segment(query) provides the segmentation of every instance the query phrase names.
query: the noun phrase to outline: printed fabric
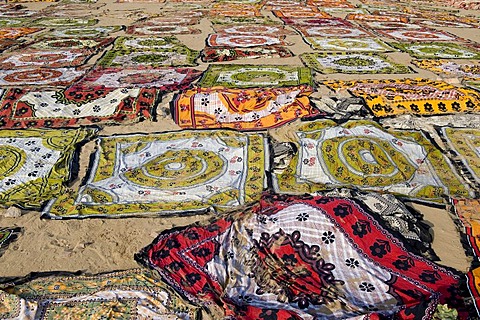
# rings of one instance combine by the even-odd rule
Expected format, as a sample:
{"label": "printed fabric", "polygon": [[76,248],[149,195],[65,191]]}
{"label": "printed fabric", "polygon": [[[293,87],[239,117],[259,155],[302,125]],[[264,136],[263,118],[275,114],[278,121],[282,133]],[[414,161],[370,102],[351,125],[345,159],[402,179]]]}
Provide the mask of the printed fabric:
{"label": "printed fabric", "polygon": [[327,81],[323,84],[335,90],[346,89],[356,96],[362,97],[373,114],[378,117],[382,117],[398,115],[410,113],[420,115],[437,115],[467,112],[480,112],[480,93],[474,90],[454,86],[445,82],[426,79],[402,79],[400,80],[371,80],[349,81]]}
{"label": "printed fabric", "polygon": [[411,253],[400,234],[391,232],[367,210],[351,199],[319,196],[285,196],[267,195],[253,209],[231,214],[203,226],[197,224],[164,232],[135,257],[145,265],[158,271],[165,281],[193,302],[221,312],[232,319],[338,319],[378,319],[382,317],[401,319],[431,319],[437,304],[449,302],[452,307],[459,308],[464,300],[458,296],[461,278],[457,272],[443,267]]}
{"label": "printed fabric", "polygon": [[318,113],[314,107],[310,104],[308,96],[312,93],[312,87],[305,85],[280,88],[228,89],[221,87],[191,89],[179,94],[174,101],[173,112],[175,122],[182,128],[233,128],[239,130],[259,130],[276,127],[299,118],[312,115]]}
{"label": "printed fabric", "polygon": [[88,129],[68,130],[31,130],[0,130],[0,205],[6,207],[14,205],[30,209],[38,209],[48,200],[63,193],[66,189],[65,183],[73,176],[72,172],[78,145],[95,134],[95,130]]}
{"label": "printed fabric", "polygon": [[376,123],[371,121],[352,121],[339,125],[330,120],[319,120],[302,125],[296,132],[299,152],[282,174],[274,174],[274,187],[277,192],[294,193],[312,192],[339,187],[355,187],[360,189],[398,194],[414,198],[440,201],[444,195],[454,195],[464,197],[472,197],[473,193],[466,187],[445,155],[433,145],[421,131],[394,130],[386,131]]}
{"label": "printed fabric", "polygon": [[73,319],[84,320],[108,318],[121,320],[140,319],[179,319],[192,320],[197,319],[199,312],[198,308],[187,302],[161,281],[159,281],[156,272],[143,269],[135,269],[94,275],[82,275],[67,273],[55,273],[33,274],[23,278],[10,280],[7,284],[1,285],[3,291],[0,291],[0,318],[7,320],[13,320],[34,319],[38,320],[57,319]]}
{"label": "printed fabric", "polygon": [[418,59],[473,59],[477,60],[480,59],[480,53],[478,49],[474,47],[452,42],[402,42],[398,43],[388,43],[392,46],[402,51],[409,53],[409,55]]}
{"label": "printed fabric", "polygon": [[259,199],[264,186],[264,173],[268,163],[265,154],[265,138],[260,134],[247,135],[231,131],[220,130],[216,131],[185,131],[168,133],[123,135],[99,138],[97,142],[97,147],[90,174],[77,193],[72,190],[51,201],[44,210],[44,216],[60,218],[110,217],[204,213],[210,210],[223,210],[253,202]]}
{"label": "printed fabric", "polygon": [[244,59],[271,58],[283,58],[294,57],[293,53],[285,47],[279,46],[261,46],[257,47],[241,48],[221,47],[215,48],[207,47],[202,50],[202,61],[209,63],[210,62],[215,62],[230,61]]}

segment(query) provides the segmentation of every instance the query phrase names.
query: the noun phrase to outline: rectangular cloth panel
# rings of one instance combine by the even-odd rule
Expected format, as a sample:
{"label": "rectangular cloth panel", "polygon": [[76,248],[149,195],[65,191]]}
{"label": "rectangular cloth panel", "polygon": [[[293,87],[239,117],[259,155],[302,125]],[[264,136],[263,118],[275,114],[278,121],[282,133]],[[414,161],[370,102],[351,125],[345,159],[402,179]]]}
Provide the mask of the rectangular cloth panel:
{"label": "rectangular cloth panel", "polygon": [[159,51],[157,50],[153,51],[131,50],[115,50],[107,51],[101,59],[99,60],[98,65],[105,67],[151,67],[194,66],[198,65],[195,61],[199,54],[198,50],[197,52],[186,47],[182,47]]}
{"label": "rectangular cloth panel", "polygon": [[95,27],[73,27],[69,28],[65,27],[61,28],[56,28],[45,33],[41,33],[41,37],[56,38],[70,38],[74,37],[83,38],[95,38],[108,36],[110,33],[114,33],[122,30],[122,26],[101,26]]}
{"label": "rectangular cloth panel", "polygon": [[315,50],[328,51],[355,52],[383,52],[394,51],[393,47],[390,47],[385,43],[378,39],[370,38],[345,38],[333,37],[329,38],[321,37],[304,37],[305,41]]}
{"label": "rectangular cloth panel", "polygon": [[250,35],[254,34],[267,35],[279,36],[280,35],[291,35],[296,33],[291,30],[287,29],[283,26],[269,25],[255,24],[257,25],[247,25],[249,24],[243,25],[237,24],[235,25],[214,25],[213,27],[216,33],[230,34],[239,35]]}
{"label": "rectangular cloth panel", "polygon": [[171,36],[152,36],[148,37],[119,37],[115,40],[113,50],[126,50],[151,51],[175,51],[175,49],[180,49],[187,48],[178,38]]}
{"label": "rectangular cloth panel", "polygon": [[313,26],[301,25],[297,25],[293,27],[301,33],[303,37],[308,37],[331,38],[367,38],[372,37],[372,34],[361,28],[353,26]]}
{"label": "rectangular cloth panel", "polygon": [[96,130],[87,129],[69,130],[0,130],[0,205],[5,207],[14,205],[30,209],[38,209],[48,200],[63,193],[65,189],[64,184],[70,179],[72,167],[76,164],[74,159],[78,144],[84,142],[95,134]]}
{"label": "rectangular cloth panel", "polygon": [[458,37],[445,31],[438,30],[427,28],[422,28],[420,29],[376,29],[375,32],[381,36],[392,38],[399,41],[404,41],[410,43],[416,41],[429,41],[427,42],[436,41],[445,41],[450,42],[459,40]]}
{"label": "rectangular cloth panel", "polygon": [[470,89],[457,87],[446,82],[427,79],[397,79],[395,80],[371,80],[349,81],[329,81],[323,82],[323,84],[337,91],[342,89],[349,90],[353,95],[364,98],[367,106],[373,113],[376,117],[384,117],[405,114],[428,115],[438,115],[468,112],[480,112],[480,92]]}
{"label": "rectangular cloth panel", "polygon": [[274,175],[274,187],[277,192],[288,193],[297,193],[311,192],[339,187],[353,187],[366,190],[386,192],[428,200],[439,201],[446,195],[465,197],[472,197],[473,193],[467,188],[445,155],[432,144],[421,131],[394,130],[388,131],[373,121],[350,121],[340,126],[330,120],[310,122],[301,126],[297,131],[299,153],[294,157],[289,165],[282,173]]}
{"label": "rectangular cloth panel", "polygon": [[86,38],[85,39],[79,38],[42,38],[32,43],[28,44],[27,48],[35,50],[63,50],[67,49],[86,50],[90,50],[96,53],[102,50],[113,42],[114,38]]}
{"label": "rectangular cloth panel", "polygon": [[42,50],[16,51],[0,56],[0,69],[16,69],[21,68],[44,67],[51,68],[74,67],[82,65],[95,53],[91,50],[79,49],[73,49],[71,50],[48,50],[46,51]]}
{"label": "rectangular cloth panel", "polygon": [[71,17],[42,17],[34,20],[31,24],[37,26],[53,28],[60,27],[83,27],[92,26],[98,23],[98,19],[79,18]]}
{"label": "rectangular cloth panel", "polygon": [[294,56],[292,52],[285,47],[277,46],[262,46],[258,47],[240,48],[222,47],[214,48],[210,47],[206,47],[202,52],[202,61],[207,62],[217,62],[238,60],[245,59],[270,58],[286,58]]}
{"label": "rectangular cloth panel", "polygon": [[207,39],[207,45],[211,47],[220,47],[243,48],[263,46],[275,46],[290,45],[285,40],[285,36],[282,35],[278,36],[274,35],[254,34],[247,35],[239,34],[210,34]]}
{"label": "rectangular cloth panel", "polygon": [[13,27],[2,27],[4,28],[0,28],[0,39],[15,39],[37,32],[43,30],[43,28],[18,27],[17,28]]}
{"label": "rectangular cloth panel", "polygon": [[438,129],[442,137],[450,149],[456,164],[459,166],[466,180],[470,182],[480,190],[480,130],[471,128],[463,128],[443,127]]}
{"label": "rectangular cloth panel", "polygon": [[476,48],[468,45],[450,42],[408,42],[394,43],[390,43],[390,45],[402,51],[406,52],[413,57],[419,59],[471,59],[480,60],[480,51]]}
{"label": "rectangular cloth panel", "polygon": [[313,78],[309,68],[292,66],[272,65],[224,65],[210,65],[198,83],[198,87],[208,88],[210,87],[221,86],[234,89],[237,88],[260,87],[278,87],[295,86],[303,84],[313,85]]}
{"label": "rectangular cloth panel", "polygon": [[3,319],[15,320],[28,319],[46,320],[51,319],[67,319],[90,320],[94,314],[96,319],[106,318],[120,320],[143,319],[177,319],[196,320],[199,314],[199,308],[187,302],[162,281],[158,280],[159,276],[156,272],[141,268],[129,270],[91,275],[81,275],[64,272],[56,272],[32,274],[24,278],[14,279],[1,286],[0,294],[2,305],[0,316]]}
{"label": "rectangular cloth panel", "polygon": [[306,85],[296,86],[297,87],[242,89],[228,89],[220,87],[191,89],[180,94],[174,99],[173,112],[175,122],[182,128],[231,128],[239,130],[260,130],[276,127],[299,118],[319,113],[310,103],[308,96],[312,93],[312,88]]}
{"label": "rectangular cloth panel", "polygon": [[412,63],[418,67],[424,69],[428,70],[437,74],[444,77],[457,77],[461,79],[468,80],[480,80],[480,65],[477,63],[459,63],[454,61],[444,60],[413,60]]}
{"label": "rectangular cloth panel", "polygon": [[461,310],[463,301],[458,293],[462,280],[462,273],[440,266],[411,252],[402,235],[391,231],[368,210],[357,203],[354,199],[306,195],[298,197],[266,194],[253,209],[233,213],[205,224],[194,224],[174,230],[166,230],[136,256],[137,260],[149,267],[157,270],[166,282],[192,301],[208,309],[218,308],[218,316],[214,319],[225,319],[230,315],[236,319],[275,319],[409,319],[413,315],[419,319],[428,319],[439,302]]}
{"label": "rectangular cloth panel", "polygon": [[192,82],[199,78],[202,72],[191,68],[150,68],[146,67],[128,68],[107,68],[97,67],[86,74],[75,86],[78,87],[96,87],[103,86],[109,88],[154,88],[164,92],[182,90],[190,86]]}
{"label": "rectangular cloth panel", "polygon": [[326,74],[334,73],[359,74],[372,74],[381,73],[386,74],[401,73],[405,74],[414,72],[409,67],[393,62],[388,56],[374,53],[353,53],[339,53],[330,52],[326,53],[304,53],[300,55],[300,57],[306,66],[312,68],[317,71]]}
{"label": "rectangular cloth panel", "polygon": [[68,86],[72,84],[77,80],[84,75],[85,71],[84,69],[76,68],[51,68],[33,67],[35,68],[18,69],[0,70],[0,86],[24,86],[26,85],[31,86]]}
{"label": "rectangular cloth panel", "polygon": [[195,213],[203,213],[211,209],[227,209],[257,201],[264,187],[264,172],[268,159],[265,155],[265,138],[259,134],[246,135],[232,131],[188,131],[152,134],[135,134],[100,138],[97,143],[98,148],[93,161],[90,174],[78,191],[66,193],[50,202],[44,212],[44,216],[55,218],[112,217],[156,215],[167,215]]}
{"label": "rectangular cloth panel", "polygon": [[409,18],[402,16],[395,16],[371,14],[365,14],[351,13],[346,16],[347,20],[368,21],[392,22],[402,22],[406,23],[409,22]]}
{"label": "rectangular cloth panel", "polygon": [[276,10],[272,11],[274,15],[281,19],[288,18],[332,18],[329,14],[323,11],[320,11],[316,8],[308,7],[304,7],[298,6],[300,7],[290,8],[285,7],[280,10]]}
{"label": "rectangular cloth panel", "polygon": [[186,34],[197,34],[201,33],[201,30],[189,26],[175,25],[142,25],[138,26],[128,26],[126,32],[127,34],[138,35],[146,35],[150,36],[161,35]]}
{"label": "rectangular cloth panel", "polygon": [[462,230],[465,237],[464,246],[466,247],[468,255],[475,257],[476,260],[480,260],[480,199],[452,199],[453,210],[459,221],[461,225],[460,226]]}
{"label": "rectangular cloth panel", "polygon": [[134,89],[120,88],[115,89],[100,87],[71,87],[67,89],[45,89],[41,90],[19,88],[7,89],[2,96],[0,102],[1,106],[0,113],[0,128],[52,127],[63,127],[96,124],[134,123],[140,121],[153,119],[158,97],[157,89],[146,89],[138,88]]}

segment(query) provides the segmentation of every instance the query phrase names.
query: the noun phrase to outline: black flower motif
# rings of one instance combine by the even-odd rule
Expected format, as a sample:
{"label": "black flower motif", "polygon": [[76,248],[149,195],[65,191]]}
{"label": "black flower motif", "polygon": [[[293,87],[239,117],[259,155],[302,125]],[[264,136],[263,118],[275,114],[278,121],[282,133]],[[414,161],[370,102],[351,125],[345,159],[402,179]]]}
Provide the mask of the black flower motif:
{"label": "black flower motif", "polygon": [[295,255],[293,254],[284,254],[281,259],[285,265],[294,266],[298,261],[295,257]]}
{"label": "black flower motif", "polygon": [[370,283],[366,282],[362,282],[359,286],[360,290],[367,292],[371,292],[375,290],[375,287]]}
{"label": "black flower motif", "polygon": [[165,244],[166,247],[170,249],[178,248],[180,247],[180,243],[175,239],[168,239]]}
{"label": "black flower motif", "polygon": [[77,109],[75,109],[72,111],[73,115],[79,115],[81,112],[81,110]]}
{"label": "black flower motif", "polygon": [[434,110],[432,104],[428,103],[425,103],[424,106],[425,111],[428,112],[434,112]]}
{"label": "black flower motif", "polygon": [[97,113],[101,111],[101,107],[98,105],[96,105],[92,108],[95,113]]}
{"label": "black flower motif", "polygon": [[399,259],[398,259],[392,263],[397,269],[406,271],[412,267],[414,266],[414,260],[407,256],[399,256]]}
{"label": "black flower motif", "polygon": [[260,319],[265,320],[278,320],[278,314],[277,316],[278,310],[272,309],[262,309],[262,311],[259,316]]}
{"label": "black flower motif", "polygon": [[456,101],[452,103],[452,109],[457,112],[461,111],[461,107],[459,103]]}
{"label": "black flower motif", "polygon": [[339,205],[333,209],[334,212],[336,216],[338,216],[342,218],[344,218],[348,215],[352,213],[352,207],[348,205],[344,204],[341,204]]}
{"label": "black flower motif", "polygon": [[352,226],[353,234],[361,238],[371,232],[371,227],[369,222],[365,220],[359,220],[353,225]]}
{"label": "black flower motif", "polygon": [[159,260],[164,259],[170,256],[170,251],[165,249],[164,249],[157,251],[153,252],[152,257],[153,260]]}
{"label": "black flower motif", "polygon": [[196,231],[192,230],[190,230],[186,232],[185,235],[188,239],[193,240],[197,240],[201,237],[199,235]]}
{"label": "black flower motif", "polygon": [[437,281],[441,279],[441,278],[437,271],[424,271],[420,274],[420,278],[424,281],[432,284],[437,282]]}
{"label": "black flower motif", "polygon": [[332,201],[332,198],[328,197],[321,197],[316,200],[315,199],[315,203],[320,204],[326,204]]}
{"label": "black flower motif", "polygon": [[171,263],[166,267],[173,271],[178,271],[184,267],[184,263],[175,261]]}
{"label": "black flower motif", "polygon": [[324,243],[327,244],[333,243],[335,240],[335,235],[330,231],[326,231],[325,233],[324,231],[321,238]]}
{"label": "black flower motif", "polygon": [[308,220],[309,216],[309,214],[305,212],[298,214],[296,218],[299,221],[304,221]]}
{"label": "black flower motif", "polygon": [[439,103],[438,104],[438,109],[442,112],[446,112],[448,111],[446,107],[445,103],[441,102]]}
{"label": "black flower motif", "polygon": [[380,241],[378,241],[373,244],[373,245],[369,247],[371,251],[372,255],[377,257],[382,258],[387,254],[387,244],[385,243],[380,243]]}
{"label": "black flower motif", "polygon": [[353,258],[349,258],[345,260],[347,266],[354,269],[355,268],[359,266],[359,264],[358,260],[357,260]]}
{"label": "black flower motif", "polygon": [[206,248],[199,248],[192,250],[192,254],[197,257],[207,257],[212,253],[210,249]]}
{"label": "black flower motif", "polygon": [[201,276],[197,273],[190,273],[185,276],[185,280],[187,281],[188,285],[192,286],[196,284],[195,283],[201,279]]}

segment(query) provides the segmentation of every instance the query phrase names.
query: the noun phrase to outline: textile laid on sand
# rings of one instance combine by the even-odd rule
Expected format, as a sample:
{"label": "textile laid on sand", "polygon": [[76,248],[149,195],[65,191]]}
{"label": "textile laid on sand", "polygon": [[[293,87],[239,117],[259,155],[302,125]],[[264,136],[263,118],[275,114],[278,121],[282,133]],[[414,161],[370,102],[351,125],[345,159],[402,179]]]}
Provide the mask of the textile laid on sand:
{"label": "textile laid on sand", "polygon": [[28,44],[28,49],[41,50],[54,50],[77,49],[77,50],[84,49],[88,49],[97,52],[112,43],[114,39],[112,38],[93,38],[89,39],[87,38],[83,39],[69,38],[43,38],[29,45]]}
{"label": "textile laid on sand", "polygon": [[0,318],[10,320],[34,319],[38,320],[57,319],[71,319],[84,320],[108,318],[121,320],[140,319],[179,319],[192,320],[197,319],[199,309],[186,301],[161,281],[157,280],[159,276],[155,272],[144,269],[135,269],[94,275],[77,275],[69,273],[32,274],[22,279],[15,279],[1,286],[0,297]]}
{"label": "textile laid on sand", "polygon": [[157,101],[157,89],[134,89],[120,88],[116,89],[100,87],[69,87],[71,88],[54,90],[50,89],[39,90],[15,88],[6,90],[1,98],[0,121],[0,128],[39,127],[57,127],[76,126],[88,124],[107,123],[136,122],[152,118]]}
{"label": "textile laid on sand", "polygon": [[302,196],[304,197],[266,195],[252,210],[232,214],[204,226],[197,224],[164,232],[136,256],[137,260],[159,272],[163,279],[192,301],[236,319],[336,319],[354,317],[366,319],[380,315],[405,319],[411,317],[430,318],[438,303],[450,302],[452,307],[456,307],[463,302],[457,295],[461,279],[459,274],[411,253],[401,234],[389,230],[365,208],[348,198]]}
{"label": "textile laid on sand", "polygon": [[393,49],[380,40],[371,38],[335,38],[313,37],[304,37],[305,41],[315,50],[330,51],[353,52],[380,52],[393,51]]}
{"label": "textile laid on sand", "polygon": [[44,202],[63,193],[65,189],[64,183],[70,179],[72,167],[76,165],[75,155],[78,145],[95,134],[95,130],[88,129],[70,130],[35,130],[0,130],[0,160],[1,164],[0,181],[0,205],[5,207],[14,205],[34,209],[40,208]]}
{"label": "textile laid on sand", "polygon": [[310,103],[308,96],[312,93],[312,88],[306,85],[291,87],[273,88],[237,89],[227,89],[222,87],[206,88],[200,88],[188,90],[178,95],[173,102],[173,114],[175,122],[182,128],[233,128],[239,130],[260,130],[277,127],[281,125],[305,116],[309,116],[318,113]]}
{"label": "textile laid on sand", "polygon": [[430,200],[440,200],[445,195],[468,197],[472,195],[458,175],[445,155],[432,144],[421,131],[395,130],[387,131],[373,121],[352,121],[339,125],[330,120],[319,120],[302,125],[297,131],[299,152],[282,174],[274,174],[274,186],[276,191],[284,193],[296,193],[313,192],[338,187],[355,187],[366,190],[386,192]]}
{"label": "textile laid on sand", "polygon": [[215,131],[187,131],[153,134],[135,134],[100,138],[97,143],[98,148],[93,161],[90,175],[77,192],[70,191],[50,202],[44,212],[45,216],[60,218],[106,217],[179,214],[184,211],[200,213],[212,208],[217,209],[231,208],[258,200],[264,185],[264,172],[269,158],[265,154],[265,138],[259,134],[248,135],[225,130]]}
{"label": "textile laid on sand", "polygon": [[43,28],[36,28],[22,27],[14,28],[12,27],[8,28],[2,27],[4,28],[0,28],[0,39],[14,39],[22,37],[39,31],[43,30]]}
{"label": "textile laid on sand", "polygon": [[216,48],[208,47],[202,50],[202,61],[207,62],[215,62],[230,61],[244,59],[269,58],[286,58],[294,56],[292,52],[285,47],[279,46],[261,46],[257,47],[239,48],[224,47],[220,47]]}
{"label": "textile laid on sand", "polygon": [[52,68],[71,67],[79,66],[85,63],[88,58],[94,53],[88,50],[71,49],[73,50],[53,50],[47,51],[39,50],[29,51],[13,52],[0,56],[0,69],[16,69],[21,68],[44,67]]}
{"label": "textile laid on sand", "polygon": [[480,80],[480,65],[472,63],[458,63],[453,61],[443,60],[413,60],[412,63],[418,67],[424,69],[431,71],[444,77],[456,77],[467,80]]}
{"label": "textile laid on sand", "polygon": [[392,46],[402,51],[406,52],[413,57],[419,59],[473,59],[477,60],[480,59],[480,53],[478,49],[462,44],[451,42],[403,42],[399,43],[388,43]]}
{"label": "textile laid on sand", "polygon": [[376,117],[381,117],[399,115],[408,113],[420,115],[437,115],[466,112],[480,112],[480,92],[473,90],[454,86],[445,82],[426,79],[405,79],[397,80],[371,80],[349,81],[327,81],[323,83],[334,90],[347,89],[356,96],[364,98],[368,107]]}
{"label": "textile laid on sand", "polygon": [[207,41],[207,45],[211,47],[225,47],[240,48],[261,46],[284,45],[288,45],[288,43],[284,41],[285,36],[281,36],[263,35],[264,34],[257,35],[253,34],[249,35],[245,35],[241,34],[240,35],[224,34],[212,34],[208,36]]}
{"label": "textile laid on sand", "polygon": [[95,38],[107,36],[111,33],[118,32],[123,28],[120,26],[99,26],[97,27],[83,27],[61,28],[56,28],[46,33],[43,33],[42,36],[53,38],[69,38],[73,37],[86,38]]}
{"label": "textile laid on sand", "polygon": [[24,86],[26,85],[31,86],[67,86],[72,84],[82,76],[83,76],[86,71],[74,68],[53,68],[33,67],[35,68],[21,69],[16,69],[0,70],[0,86]]}

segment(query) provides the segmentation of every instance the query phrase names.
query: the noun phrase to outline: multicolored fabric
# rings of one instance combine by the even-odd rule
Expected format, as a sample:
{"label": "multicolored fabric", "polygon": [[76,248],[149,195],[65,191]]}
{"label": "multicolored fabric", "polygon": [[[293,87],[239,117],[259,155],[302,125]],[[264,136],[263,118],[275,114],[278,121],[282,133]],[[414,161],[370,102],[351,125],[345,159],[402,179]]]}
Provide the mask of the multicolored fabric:
{"label": "multicolored fabric", "polygon": [[154,36],[152,35],[173,34],[197,34],[201,33],[201,30],[187,26],[177,25],[163,25],[153,25],[131,26],[127,27],[126,33],[136,35],[147,35]]}
{"label": "multicolored fabric", "polygon": [[434,27],[441,28],[445,27],[452,28],[474,28],[476,27],[472,24],[458,21],[452,21],[432,20],[425,20],[421,21],[418,21],[419,24],[427,27],[431,27],[436,28]]}
{"label": "multicolored fabric", "polygon": [[107,51],[98,63],[100,66],[107,67],[132,67],[136,66],[141,67],[159,67],[182,66],[196,66],[195,61],[200,52],[189,49],[186,47],[177,47],[170,49],[165,49],[161,51],[122,50],[115,50]]}
{"label": "multicolored fabric", "polygon": [[379,39],[367,38],[334,38],[312,37],[303,37],[306,41],[313,49],[325,51],[357,52],[382,52],[393,51],[393,49]]}
{"label": "multicolored fabric", "polygon": [[24,27],[12,28],[14,27],[7,28],[3,27],[1,28],[0,29],[0,39],[14,39],[22,37],[39,31],[43,30],[43,28],[36,28]]}
{"label": "multicolored fabric", "polygon": [[276,10],[272,11],[274,15],[281,19],[288,18],[330,18],[331,16],[327,13],[311,7],[305,7],[300,6],[296,7],[290,8],[285,7],[280,10]]}
{"label": "multicolored fabric", "polygon": [[77,18],[73,17],[40,17],[42,18],[35,19],[32,23],[32,25],[46,27],[71,27],[90,26],[94,25],[98,23],[98,19]]}
{"label": "multicolored fabric", "polygon": [[41,34],[47,37],[56,38],[70,38],[74,37],[83,38],[95,38],[107,36],[108,34],[116,32],[121,30],[123,28],[120,26],[100,26],[96,27],[83,27],[61,28],[56,28],[47,33]]}
{"label": "multicolored fabric", "polygon": [[23,41],[15,39],[0,39],[0,52],[5,50],[8,49],[12,49],[16,46],[20,45],[24,42]]}
{"label": "multicolored fabric", "polygon": [[313,85],[313,78],[310,69],[302,67],[274,65],[210,65],[203,75],[202,79],[198,82],[198,86],[205,88],[219,86],[235,89],[236,88],[261,87],[278,87],[295,86],[303,84]]}
{"label": "multicolored fabric", "polygon": [[27,23],[31,21],[30,19],[22,18],[16,18],[13,17],[9,18],[0,18],[0,27],[21,27],[27,25]]}
{"label": "multicolored fabric", "polygon": [[207,39],[207,45],[211,47],[227,47],[240,48],[260,46],[281,45],[287,45],[288,43],[284,41],[285,36],[256,35],[242,35],[220,34],[210,34]]}
{"label": "multicolored fabric", "polygon": [[427,42],[436,41],[454,41],[458,40],[458,37],[445,31],[438,30],[426,28],[419,29],[377,29],[376,32],[381,36],[389,37],[395,39],[399,41],[409,42],[416,41],[429,41]]}
{"label": "multicolored fabric", "polygon": [[480,267],[478,267],[471,270],[467,273],[467,279],[468,287],[470,291],[473,298],[473,302],[478,315],[480,315]]}
{"label": "multicolored fabric", "polygon": [[339,53],[330,52],[326,53],[305,53],[300,55],[300,57],[306,66],[324,74],[335,73],[342,73],[353,74],[357,73],[361,74],[370,73],[411,73],[413,72],[409,67],[395,63],[385,55],[375,54],[377,53]]}
{"label": "multicolored fabric", "polygon": [[403,79],[399,80],[371,80],[349,81],[328,81],[323,83],[334,90],[347,89],[355,95],[364,98],[367,105],[374,115],[380,117],[405,114],[432,115],[436,115],[465,112],[480,112],[480,93],[474,90],[457,87],[442,81],[437,81],[426,79]]}
{"label": "multicolored fabric", "polygon": [[295,33],[290,30],[286,30],[284,26],[268,25],[224,25],[218,25],[213,27],[216,33],[230,34],[239,35],[248,35],[257,34],[278,36],[279,35],[290,35]]}
{"label": "multicolored fabric", "polygon": [[42,51],[38,50],[14,52],[0,56],[0,69],[13,69],[22,68],[45,67],[52,68],[73,67],[82,65],[93,55],[93,51],[88,50],[71,49],[73,50],[58,50]]}
{"label": "multicolored fabric", "polygon": [[283,18],[284,23],[288,25],[305,25],[309,26],[328,27],[353,27],[353,24],[346,20],[339,18],[323,18],[311,19],[299,18],[295,19],[289,18]]}
{"label": "multicolored fabric", "polygon": [[211,209],[222,210],[259,200],[264,184],[264,172],[268,160],[265,156],[265,138],[259,134],[247,135],[231,131],[219,130],[215,131],[187,131],[153,134],[135,134],[99,138],[90,176],[77,192],[70,191],[51,201],[43,212],[44,216],[60,218],[108,217],[185,214],[192,213],[202,213]]}
{"label": "multicolored fabric", "polygon": [[70,85],[84,75],[85,71],[73,68],[46,68],[39,67],[31,69],[20,69],[0,70],[0,86],[20,86],[29,85],[52,86],[66,86]]}
{"label": "multicolored fabric", "polygon": [[199,23],[199,19],[196,17],[187,17],[165,16],[160,16],[158,17],[150,17],[144,21],[144,24],[165,25],[194,25]]}
{"label": "multicolored fabric", "polygon": [[167,36],[163,37],[118,37],[115,41],[113,50],[152,51],[170,51],[176,49],[180,49],[187,48],[182,42],[175,37],[171,36]]}
{"label": "multicolored fabric", "polygon": [[58,50],[73,49],[77,50],[86,49],[91,50],[97,52],[105,47],[109,45],[113,42],[114,38],[94,38],[88,39],[66,38],[49,38],[51,39],[45,38],[29,45],[27,49],[42,50]]}
{"label": "multicolored fabric", "polygon": [[71,87],[67,89],[47,89],[41,90],[16,88],[7,90],[3,95],[1,100],[0,121],[0,128],[52,127],[63,127],[102,123],[111,124],[129,122],[135,122],[153,118],[153,110],[157,102],[157,89],[145,89],[107,88],[99,86],[100,87]]}
{"label": "multicolored fabric", "polygon": [[397,22],[393,21],[389,22],[379,21],[362,21],[362,26],[367,27],[371,29],[419,29],[423,28],[420,25],[413,23]]}
{"label": "multicolored fabric", "polygon": [[268,17],[251,17],[247,16],[243,17],[211,17],[210,21],[214,27],[217,25],[238,25],[236,24],[245,25],[281,25],[281,22],[275,21]]}
{"label": "multicolored fabric", "polygon": [[1,163],[0,182],[0,205],[6,207],[14,205],[26,208],[39,209],[45,201],[61,194],[65,191],[64,183],[69,180],[73,160],[77,145],[95,134],[95,130],[80,129],[78,130],[0,130],[0,159]]}
{"label": "multicolored fabric", "polygon": [[303,36],[307,37],[311,37],[344,38],[360,38],[371,37],[372,35],[363,29],[358,27],[350,26],[341,26],[337,27],[335,26],[331,27],[327,26],[301,26],[297,25],[293,27],[300,32]]}
{"label": "multicolored fabric", "polygon": [[372,14],[349,13],[346,17],[347,20],[368,21],[390,22],[402,22],[406,23],[409,22],[409,19],[403,16],[386,15]]}
{"label": "multicolored fabric", "polygon": [[461,78],[467,80],[480,80],[480,65],[472,63],[460,63],[452,61],[444,60],[413,60],[412,63],[418,67],[424,69],[428,70],[441,75],[453,76]]}
{"label": "multicolored fabric", "polygon": [[[480,210],[479,212],[480,204],[480,199],[452,199],[453,211],[461,224],[462,232],[466,236],[466,240],[467,252],[478,260],[480,260]],[[474,290],[478,293],[476,295],[479,299],[480,285],[478,285],[478,289]],[[480,281],[476,280],[480,283]]]}
{"label": "multicolored fabric", "polygon": [[83,275],[64,273],[56,273],[34,274],[22,279],[16,279],[3,286],[3,290],[0,294],[1,299],[0,318],[9,320],[32,319],[44,320],[51,319],[73,319],[84,320],[105,318],[122,320],[139,319],[198,319],[199,309],[183,299],[163,282],[158,280],[156,272],[143,269],[134,269],[94,275]]}
{"label": "multicolored fabric", "polygon": [[23,233],[23,229],[19,227],[13,227],[11,228],[0,228],[0,256],[2,256],[12,242],[16,241],[19,236],[19,235]]}
{"label": "multicolored fabric", "polygon": [[215,62],[230,61],[242,59],[270,58],[286,58],[294,56],[292,52],[285,47],[279,46],[259,46],[261,47],[239,48],[222,47],[216,48],[206,47],[202,52],[202,61],[207,62]]}
{"label": "multicolored fabric", "polygon": [[287,169],[279,174],[274,174],[274,187],[277,192],[288,193],[301,193],[338,187],[355,187],[363,190],[378,191],[403,195],[413,198],[419,198],[431,200],[441,200],[443,195],[453,195],[461,197],[469,197],[473,195],[457,174],[447,157],[431,143],[421,131],[384,130],[380,125],[371,121],[350,121],[340,126],[330,120],[324,120],[304,124],[296,131],[299,153],[292,160]]}
{"label": "multicolored fabric", "polygon": [[126,88],[130,87],[137,88],[155,88],[163,92],[187,89],[193,81],[199,78],[202,72],[191,68],[142,68],[138,67],[134,68],[107,68],[97,67],[86,74],[81,81],[76,84],[77,87],[94,87],[103,86],[109,88]]}
{"label": "multicolored fabric", "polygon": [[441,266],[411,253],[401,235],[388,229],[367,210],[351,199],[345,198],[305,196],[301,197],[267,195],[251,210],[232,214],[205,225],[192,225],[174,230],[165,231],[137,255],[136,259],[159,272],[163,279],[189,299],[208,308],[217,308],[218,313],[237,319],[378,319],[382,316],[397,319],[431,319],[438,303],[451,303],[452,308],[463,304],[458,294],[461,281],[459,273]]}
{"label": "multicolored fabric", "polygon": [[173,114],[175,122],[182,128],[231,128],[239,130],[259,130],[276,127],[302,117],[309,116],[317,113],[316,109],[310,104],[308,96],[312,93],[313,89],[305,84],[300,86],[279,88],[231,89],[220,87],[191,89],[180,94],[175,98]]}
{"label": "multicolored fabric", "polygon": [[475,48],[456,43],[446,42],[445,43],[439,42],[411,42],[413,43],[404,42],[402,43],[389,43],[391,46],[408,53],[413,57],[419,59],[476,59],[476,60],[480,59],[480,52]]}

